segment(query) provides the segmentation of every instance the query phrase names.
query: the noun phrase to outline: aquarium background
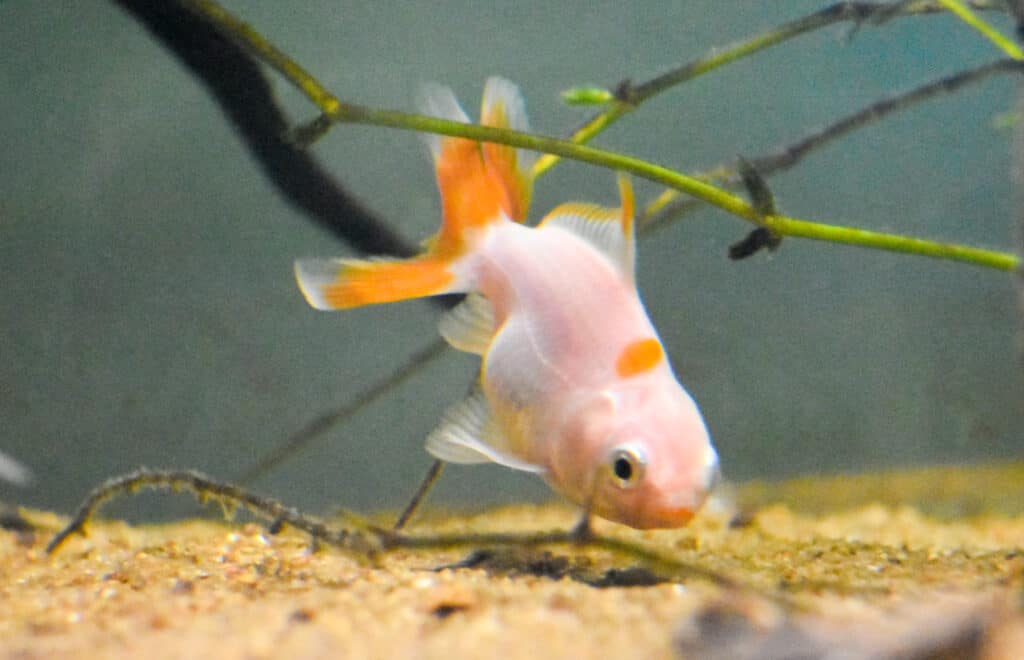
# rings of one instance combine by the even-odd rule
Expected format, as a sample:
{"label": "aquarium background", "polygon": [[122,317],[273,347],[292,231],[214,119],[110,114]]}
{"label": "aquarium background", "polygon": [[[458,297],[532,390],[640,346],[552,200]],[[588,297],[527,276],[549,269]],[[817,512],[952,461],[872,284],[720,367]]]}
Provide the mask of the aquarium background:
{"label": "aquarium background", "polygon": [[[351,401],[435,338],[438,308],[419,301],[325,315],[306,306],[291,275],[296,256],[355,254],[280,198],[204,88],[129,16],[110,3],[47,3],[10,0],[0,4],[0,145],[0,448],[30,465],[37,478],[27,489],[0,483],[0,499],[67,511],[97,482],[140,466],[196,469],[229,480],[310,421]],[[1016,345],[1017,311],[1011,276],[962,264],[787,238],[778,252],[732,263],[725,252],[751,225],[707,207],[640,242],[638,272],[641,291],[680,377],[702,407],[728,477],[737,480],[1019,458],[1024,447],[1024,374]],[[535,131],[564,136],[594,111],[563,105],[558,92],[575,85],[638,80],[823,7],[823,1],[473,3],[224,2],[306,67],[343,100],[410,111],[418,84],[435,80],[452,86],[468,109],[475,110],[485,77],[499,73],[521,84]],[[655,97],[594,142],[687,172],[766,153],[879,98],[1002,56],[993,46],[952,16],[899,19],[880,27],[840,25],[813,32]],[[1016,217],[1011,186],[1011,131],[996,120],[1014,107],[1019,80],[1004,75],[901,113],[814,153],[796,168],[769,180],[781,210],[795,216],[1011,251]],[[395,508],[405,503],[431,461],[421,444],[447,406],[462,398],[475,371],[475,358],[451,352],[253,485],[257,490],[310,510]],[[321,163],[367,206],[414,242],[434,232],[438,221],[437,195],[423,143],[414,133],[370,127],[338,126],[311,149]],[[461,508],[551,497],[537,478],[492,466],[452,466],[431,501]],[[564,161],[537,184],[531,218],[568,199],[618,203],[612,172]],[[270,76],[281,103],[296,122],[316,116],[312,106],[279,77]],[[639,200],[650,200],[660,188],[638,180]],[[1008,34],[1012,25],[999,13],[985,14]]]}

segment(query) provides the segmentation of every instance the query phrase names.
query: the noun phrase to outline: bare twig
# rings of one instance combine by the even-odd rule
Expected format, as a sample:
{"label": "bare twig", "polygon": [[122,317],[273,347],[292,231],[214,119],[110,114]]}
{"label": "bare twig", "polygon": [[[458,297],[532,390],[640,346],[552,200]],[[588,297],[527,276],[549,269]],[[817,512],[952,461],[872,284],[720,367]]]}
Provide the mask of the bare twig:
{"label": "bare twig", "polygon": [[143,468],[128,474],[110,479],[91,492],[85,499],[68,525],[58,532],[46,546],[46,553],[54,553],[73,533],[85,534],[87,525],[101,505],[118,496],[134,494],[143,489],[190,491],[202,503],[212,500],[221,502],[227,512],[240,506],[272,522],[272,528],[279,530],[285,523],[308,534],[314,541],[366,554],[380,548],[380,544],[374,536],[376,528],[350,515],[348,519],[353,527],[345,529],[334,529],[319,521],[275,500],[256,495],[238,486],[221,482],[194,471],[151,470]]}
{"label": "bare twig", "polygon": [[[789,169],[800,163],[806,156],[851,133],[877,122],[890,115],[926,101],[957,92],[969,85],[981,82],[995,75],[1024,73],[1024,63],[1011,59],[1002,59],[950,75],[900,94],[875,102],[770,153],[748,159],[760,174],[766,176]],[[700,200],[680,197],[676,191],[668,190],[648,206],[638,222],[641,233],[655,229],[702,204]],[[735,187],[739,182],[735,166],[721,165],[693,176],[711,181],[724,181]]]}
{"label": "bare twig", "polygon": [[85,534],[87,526],[103,504],[118,496],[135,494],[142,489],[150,489],[191,492],[200,502],[217,501],[228,511],[241,507],[270,522],[270,533],[278,533],[285,524],[308,534],[315,548],[323,544],[364,558],[392,550],[446,550],[487,546],[511,546],[528,549],[549,546],[580,546],[603,550],[638,561],[676,580],[700,579],[721,587],[756,593],[777,602],[792,604],[786,594],[741,584],[720,572],[671,557],[629,541],[592,534],[582,537],[571,530],[530,533],[470,533],[407,535],[377,527],[347,512],[340,527],[334,527],[274,500],[254,494],[238,486],[221,482],[197,472],[141,469],[132,473],[111,479],[97,487],[87,496],[70,522],[53,536],[45,550],[48,554],[56,553],[73,534]]}
{"label": "bare twig", "polygon": [[411,500],[403,510],[393,526],[393,531],[399,531],[403,529],[418,509],[429,492],[440,478],[445,462],[439,459],[435,459],[432,463],[421,483]]}
{"label": "bare twig", "polygon": [[389,375],[358,394],[356,398],[312,421],[275,448],[261,457],[238,476],[237,481],[242,484],[250,484],[297,453],[307,448],[318,438],[322,436],[329,430],[345,422],[359,411],[399,385],[421,369],[445,353],[448,345],[442,340],[438,339],[416,352]]}

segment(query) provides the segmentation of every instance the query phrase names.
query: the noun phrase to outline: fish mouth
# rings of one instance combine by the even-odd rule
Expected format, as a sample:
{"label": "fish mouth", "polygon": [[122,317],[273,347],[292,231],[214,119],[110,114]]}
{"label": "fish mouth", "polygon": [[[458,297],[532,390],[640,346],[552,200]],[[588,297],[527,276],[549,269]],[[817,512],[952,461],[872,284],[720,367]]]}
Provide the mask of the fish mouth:
{"label": "fish mouth", "polygon": [[639,529],[666,529],[682,527],[689,523],[696,513],[693,507],[666,506],[648,510],[643,515],[628,522],[630,526]]}
{"label": "fish mouth", "polygon": [[[641,512],[639,524],[632,525],[641,529],[676,528],[684,526],[690,522],[706,501],[713,483],[708,483],[707,487],[703,487],[695,490],[687,490],[664,498],[653,503]],[[713,471],[717,475],[717,468]]]}
{"label": "fish mouth", "polygon": [[670,527],[680,527],[686,525],[695,516],[695,510],[690,507],[669,507],[656,512],[656,516],[663,524],[659,526]]}

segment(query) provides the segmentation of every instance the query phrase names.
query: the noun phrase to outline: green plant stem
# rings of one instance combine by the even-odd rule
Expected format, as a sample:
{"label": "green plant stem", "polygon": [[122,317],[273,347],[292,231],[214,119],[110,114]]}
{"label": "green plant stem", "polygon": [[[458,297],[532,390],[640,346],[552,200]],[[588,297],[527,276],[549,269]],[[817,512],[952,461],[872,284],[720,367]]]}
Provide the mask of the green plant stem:
{"label": "green plant stem", "polygon": [[742,198],[705,182],[658,165],[619,153],[606,151],[560,139],[392,111],[371,109],[342,103],[333,121],[368,124],[475,139],[555,154],[575,160],[627,172],[680,191],[749,221],[766,227],[780,236],[792,236],[963,262],[1011,272],[1019,267],[1021,261],[1016,255],[970,247],[798,219],[782,215],[762,216]]}
{"label": "green plant stem", "polygon": [[1018,60],[1024,59],[1024,54],[1019,47],[986,22],[973,13],[967,5],[959,0],[939,0],[940,4],[967,24],[979,32],[1013,59]]}
{"label": "green plant stem", "polygon": [[[617,91],[615,100],[575,131],[570,139],[575,142],[585,143],[650,98],[682,83],[804,34],[841,22],[854,21],[860,24],[883,12],[889,17],[945,12],[941,0],[927,2],[910,2],[898,7],[890,3],[868,2],[839,2],[808,15],[783,24],[759,35],[684,64],[637,85],[623,83]],[[538,159],[533,169],[534,176],[540,176],[558,162],[558,155],[548,154]],[[968,4],[976,9],[990,9],[1002,8],[989,0],[977,0]]]}
{"label": "green plant stem", "polygon": [[255,56],[271,65],[308,97],[331,123],[364,124],[445,135],[510,145],[631,173],[687,194],[747,220],[764,226],[781,236],[787,235],[957,261],[1007,271],[1020,268],[1020,258],[1012,254],[797,219],[779,215],[763,216],[741,198],[700,180],[630,156],[594,148],[572,141],[394,111],[368,108],[353,104],[342,103],[305,70],[247,25],[210,0],[187,0],[187,6],[198,12],[253,52]]}
{"label": "green plant stem", "polygon": [[208,0],[183,0],[183,5],[202,16],[221,31],[224,35],[240,44],[278,72],[307,96],[327,116],[338,109],[339,100],[302,67],[285,53],[276,47],[248,24],[239,19],[215,2]]}

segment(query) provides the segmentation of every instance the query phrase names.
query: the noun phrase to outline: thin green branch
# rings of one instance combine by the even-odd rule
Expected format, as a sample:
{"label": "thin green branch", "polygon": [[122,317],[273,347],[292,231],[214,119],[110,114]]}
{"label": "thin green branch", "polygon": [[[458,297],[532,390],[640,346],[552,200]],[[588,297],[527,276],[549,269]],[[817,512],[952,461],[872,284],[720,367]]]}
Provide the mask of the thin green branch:
{"label": "thin green branch", "polygon": [[1024,54],[1019,47],[975,14],[971,10],[962,0],[939,0],[940,4],[958,17],[965,23],[979,32],[1013,59],[1018,60],[1024,59]]}
{"label": "thin green branch", "polygon": [[341,122],[366,124],[469,138],[555,154],[575,160],[627,172],[684,193],[752,222],[764,226],[779,236],[792,236],[951,260],[1007,271],[1019,268],[1020,258],[1012,254],[854,228],[821,223],[779,215],[762,216],[755,208],[738,196],[700,180],[640,159],[555,138],[386,110],[378,110],[342,103],[332,119]]}
{"label": "thin green branch", "polygon": [[228,37],[234,40],[258,57],[262,61],[277,71],[300,90],[325,114],[330,114],[338,108],[339,100],[308,72],[290,57],[276,47],[248,24],[239,19],[215,2],[208,0],[184,0],[183,4],[206,19]]}
{"label": "thin green branch", "polygon": [[1020,268],[1021,259],[1015,254],[954,244],[941,243],[917,238],[887,234],[849,227],[827,225],[780,216],[771,216],[763,218],[763,224],[776,234],[851,245],[962,262],[993,269],[1011,272]]}
{"label": "thin green branch", "polygon": [[687,194],[747,220],[764,226],[779,235],[788,235],[958,261],[1008,271],[1019,267],[1020,259],[1015,255],[802,220],[785,216],[762,216],[741,198],[700,180],[630,156],[593,148],[567,140],[401,112],[376,109],[340,102],[310,74],[248,26],[210,0],[190,0],[189,5],[248,48],[259,58],[269,63],[305,94],[330,122],[365,124],[468,138],[481,141],[494,142],[568,158],[634,174]]}
{"label": "thin green branch", "polygon": [[[632,85],[627,82],[620,85],[607,107],[583,124],[570,138],[574,142],[585,143],[647,100],[682,83],[804,34],[841,22],[854,21],[859,25],[881,14],[885,14],[886,18],[944,12],[940,0],[898,3],[862,2],[840,2],[803,17],[791,21],[746,40],[681,65],[640,84]],[[534,176],[540,176],[558,162],[559,156],[548,154],[538,159],[533,170]],[[968,4],[976,9],[990,10],[1002,7],[991,0],[977,0]]]}

